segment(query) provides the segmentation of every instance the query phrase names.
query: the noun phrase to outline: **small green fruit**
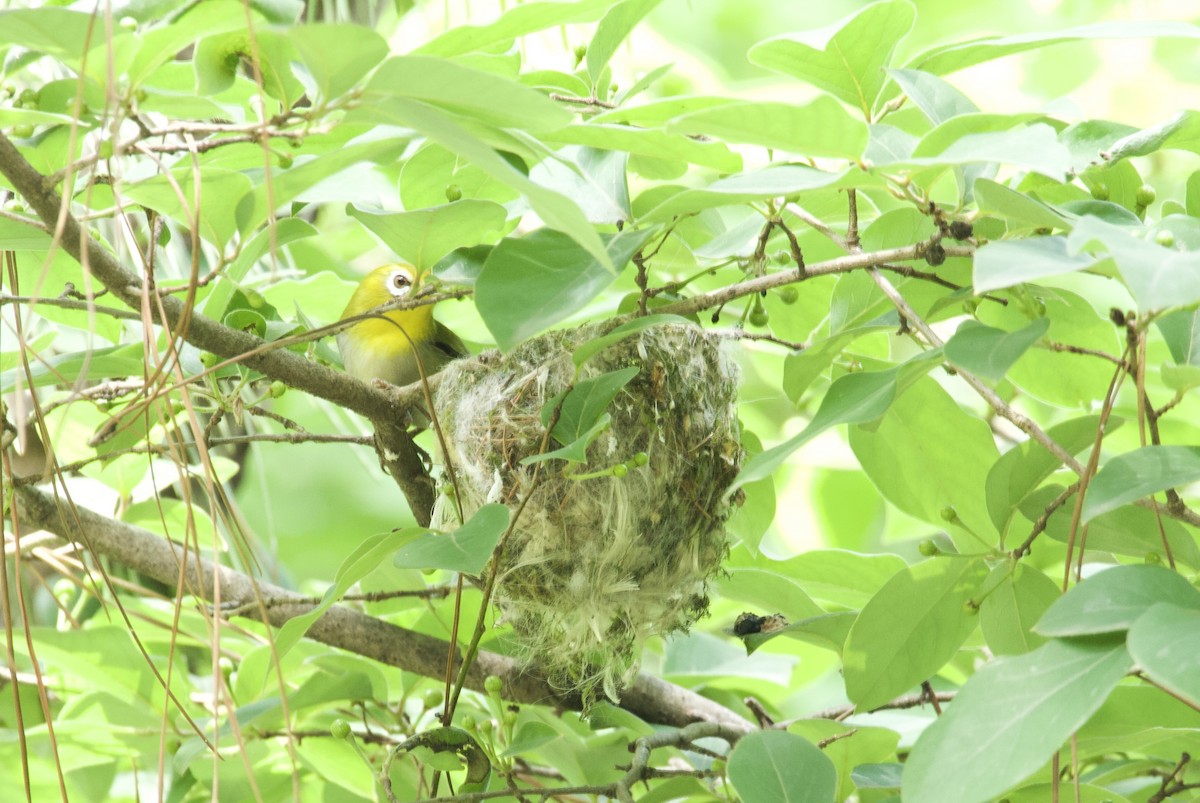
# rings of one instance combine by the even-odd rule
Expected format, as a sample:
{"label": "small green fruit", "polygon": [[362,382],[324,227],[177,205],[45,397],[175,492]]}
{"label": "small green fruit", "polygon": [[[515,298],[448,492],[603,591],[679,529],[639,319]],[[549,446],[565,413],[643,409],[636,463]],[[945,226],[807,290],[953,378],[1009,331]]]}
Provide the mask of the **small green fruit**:
{"label": "small green fruit", "polygon": [[773,253],[770,259],[772,263],[782,266],[791,263],[792,259],[791,254],[786,251],[780,250]]}
{"label": "small green fruit", "polygon": [[1173,248],[1175,244],[1175,238],[1173,233],[1169,230],[1159,230],[1155,235],[1155,242],[1161,246],[1168,248]]}
{"label": "small green fruit", "polygon": [[19,94],[17,103],[22,107],[34,109],[38,107],[39,96],[39,92],[30,88],[26,88]]}
{"label": "small green fruit", "polygon": [[613,476],[619,479],[626,477],[628,475],[629,469],[627,465],[623,464],[616,464],[611,468]]}
{"label": "small green fruit", "polygon": [[511,709],[509,709],[504,711],[502,718],[503,726],[510,728],[516,724],[518,713]]}
{"label": "small green fruit", "polygon": [[932,557],[941,553],[936,543],[931,539],[925,539],[920,542],[918,546],[919,553],[923,556],[928,557]]}
{"label": "small green fruit", "polygon": [[1154,188],[1148,185],[1143,185],[1136,191],[1135,200],[1136,204],[1141,207],[1147,207],[1155,201],[1156,195]]}
{"label": "small green fruit", "polygon": [[200,360],[203,365],[208,368],[211,368],[218,364],[221,360],[219,356],[210,352],[202,352],[200,356]]}
{"label": "small green fruit", "polygon": [[33,136],[34,132],[34,126],[31,124],[19,124],[13,127],[12,132],[15,137],[25,139]]}
{"label": "small green fruit", "polygon": [[945,521],[949,523],[957,521],[958,517],[955,508],[952,506],[948,505],[939,510],[939,516]]}
{"label": "small green fruit", "polygon": [[487,693],[491,695],[499,695],[502,689],[503,682],[499,676],[495,675],[488,675],[485,679],[484,684],[484,688]]}
{"label": "small green fruit", "polygon": [[751,313],[749,317],[749,322],[756,327],[766,327],[769,322],[769,314],[765,309],[759,308],[755,308]]}
{"label": "small green fruit", "polygon": [[575,65],[577,66],[586,58],[587,48],[585,45],[578,45],[574,48],[573,52],[575,59]]}
{"label": "small green fruit", "polygon": [[456,184],[449,184],[445,189],[445,197],[450,202],[455,202],[461,199],[463,195],[461,188]]}
{"label": "small green fruit", "polygon": [[637,466],[645,466],[649,462],[648,455],[644,452],[637,452],[631,461]]}
{"label": "small green fruit", "polygon": [[484,719],[478,723],[478,730],[481,735],[487,736],[494,730],[494,721],[490,719]]}
{"label": "small green fruit", "polygon": [[271,382],[269,389],[270,396],[273,398],[281,398],[287,391],[287,385],[281,381],[277,380]]}
{"label": "small green fruit", "polygon": [[1099,182],[1091,186],[1090,193],[1093,199],[1100,201],[1107,201],[1110,197],[1110,190],[1107,184]]}
{"label": "small green fruit", "polygon": [[276,155],[278,166],[284,169],[290,168],[294,162],[294,157],[289,153],[283,152]]}
{"label": "small green fruit", "polygon": [[968,599],[963,606],[963,612],[968,616],[973,616],[978,615],[980,607],[978,602],[973,599]]}
{"label": "small green fruit", "polygon": [[431,709],[435,708],[441,704],[444,698],[443,693],[440,689],[428,689],[423,693],[422,701],[426,709]]}
{"label": "small green fruit", "polygon": [[1161,554],[1157,552],[1152,551],[1146,553],[1144,557],[1144,563],[1151,565],[1161,565],[1163,561]]}
{"label": "small green fruit", "polygon": [[795,304],[799,297],[799,293],[797,288],[789,285],[779,289],[778,296],[781,302],[787,305]]}
{"label": "small green fruit", "polygon": [[331,724],[330,731],[332,737],[338,739],[348,739],[351,735],[351,729],[348,723],[344,719],[338,718]]}

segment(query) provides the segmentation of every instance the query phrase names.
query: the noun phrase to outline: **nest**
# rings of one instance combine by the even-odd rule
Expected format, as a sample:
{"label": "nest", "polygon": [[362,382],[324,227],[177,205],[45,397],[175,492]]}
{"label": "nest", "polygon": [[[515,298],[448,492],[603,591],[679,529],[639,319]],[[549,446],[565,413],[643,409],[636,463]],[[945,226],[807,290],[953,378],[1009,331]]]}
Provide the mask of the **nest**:
{"label": "nest", "polygon": [[[728,552],[724,524],[730,511],[726,495],[743,459],[736,414],[737,367],[715,337],[692,325],[669,323],[646,328],[604,349],[585,363],[576,381],[573,349],[612,330],[613,324],[554,332],[532,340],[489,364],[461,360],[444,369],[435,402],[458,478],[458,489],[466,516],[488,502],[504,502],[519,517],[499,561],[495,601],[523,649],[557,687],[580,694],[589,705],[601,690],[614,701],[636,672],[642,645],[648,637],[682,631],[708,612],[708,586]],[[577,381],[631,366],[641,369],[608,406],[612,424],[588,447],[586,467],[554,459],[541,465],[522,465],[522,459],[543,451],[542,407]],[[434,511],[434,525],[454,526],[453,502],[442,494]],[[629,462],[627,475],[577,479],[570,475],[589,472]],[[644,452],[643,466],[632,460]]]}

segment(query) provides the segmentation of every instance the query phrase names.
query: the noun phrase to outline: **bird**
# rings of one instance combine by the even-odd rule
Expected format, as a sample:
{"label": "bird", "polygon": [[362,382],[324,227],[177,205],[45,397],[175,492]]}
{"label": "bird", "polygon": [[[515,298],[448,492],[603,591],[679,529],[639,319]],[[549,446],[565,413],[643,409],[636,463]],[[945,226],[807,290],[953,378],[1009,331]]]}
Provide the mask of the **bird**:
{"label": "bird", "polygon": [[[414,349],[426,376],[432,376],[452,360],[469,355],[460,337],[433,317],[433,304],[409,309],[395,309],[362,320],[337,334],[337,344],[346,372],[363,381],[381,379],[398,386],[408,385],[419,380],[422,374]],[[339,320],[344,320],[367,312],[389,301],[414,297],[420,281],[420,274],[410,265],[397,263],[381,266],[364,277],[352,295]]]}

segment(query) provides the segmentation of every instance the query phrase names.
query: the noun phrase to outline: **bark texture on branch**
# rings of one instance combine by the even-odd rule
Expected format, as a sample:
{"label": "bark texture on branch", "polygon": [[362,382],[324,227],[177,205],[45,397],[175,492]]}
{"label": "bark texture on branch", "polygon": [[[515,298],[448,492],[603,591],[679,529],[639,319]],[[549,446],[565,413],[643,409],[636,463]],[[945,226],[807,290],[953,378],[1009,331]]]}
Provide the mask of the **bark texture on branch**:
{"label": "bark texture on branch", "polygon": [[[219,583],[222,603],[243,609],[277,627],[314,607],[307,597],[185,553],[181,546],[150,532],[81,508],[70,508],[67,501],[30,486],[15,489],[15,501],[19,520],[25,532],[44,529],[68,540],[87,545],[96,555],[104,555],[172,587],[186,567],[185,588],[205,601],[214,598],[214,581]],[[434,679],[444,676],[449,643],[335,604],[307,632],[308,638]],[[743,733],[752,729],[751,723],[731,711],[691,691],[642,673],[622,696],[621,707],[649,722],[678,727],[700,721],[715,722]],[[504,697],[520,703],[550,705],[579,710],[581,701],[551,687],[543,676],[508,657],[480,651],[469,672],[466,686],[481,691],[485,677],[494,673],[504,681]],[[273,603],[263,609],[256,602],[267,598]]]}

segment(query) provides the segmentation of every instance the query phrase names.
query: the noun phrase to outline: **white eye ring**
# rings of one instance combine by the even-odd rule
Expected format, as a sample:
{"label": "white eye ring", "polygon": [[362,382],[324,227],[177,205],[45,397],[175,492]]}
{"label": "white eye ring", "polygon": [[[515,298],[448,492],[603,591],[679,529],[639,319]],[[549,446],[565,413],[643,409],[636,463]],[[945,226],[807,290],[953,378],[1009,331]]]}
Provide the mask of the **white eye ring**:
{"label": "white eye ring", "polygon": [[387,289],[394,297],[401,297],[406,295],[410,292],[413,282],[412,274],[405,270],[396,270],[389,274],[387,280]]}

